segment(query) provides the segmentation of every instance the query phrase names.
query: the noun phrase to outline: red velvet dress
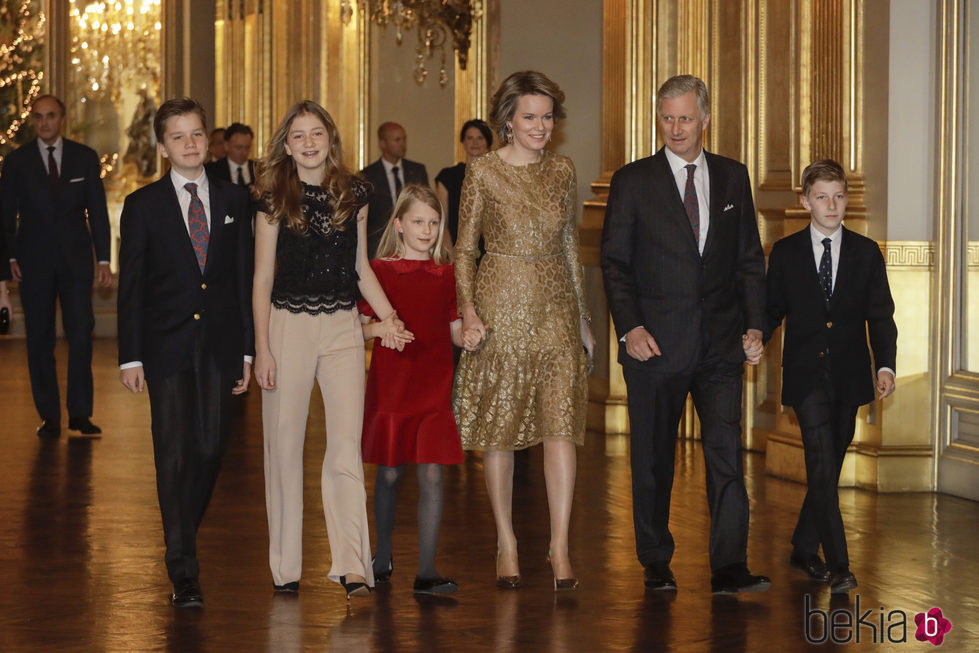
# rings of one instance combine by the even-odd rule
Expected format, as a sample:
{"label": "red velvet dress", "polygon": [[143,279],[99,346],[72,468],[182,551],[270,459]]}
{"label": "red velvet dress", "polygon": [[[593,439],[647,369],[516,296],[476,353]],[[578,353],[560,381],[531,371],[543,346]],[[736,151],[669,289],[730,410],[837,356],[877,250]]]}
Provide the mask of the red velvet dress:
{"label": "red velvet dress", "polygon": [[[450,323],[458,318],[453,264],[436,265],[431,261],[374,259],[370,263],[388,298],[415,339],[400,352],[375,344],[367,379],[362,444],[363,462],[395,467],[407,462],[422,463],[457,464],[464,460],[451,401],[453,370],[453,354]],[[357,304],[362,315],[374,315],[368,304],[362,299]]]}

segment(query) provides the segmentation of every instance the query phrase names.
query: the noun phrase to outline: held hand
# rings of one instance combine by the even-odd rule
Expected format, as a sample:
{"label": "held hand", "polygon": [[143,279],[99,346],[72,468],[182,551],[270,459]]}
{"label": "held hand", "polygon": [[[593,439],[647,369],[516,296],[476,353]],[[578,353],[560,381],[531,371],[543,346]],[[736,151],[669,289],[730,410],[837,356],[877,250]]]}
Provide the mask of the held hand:
{"label": "held hand", "polygon": [[756,329],[749,329],[742,337],[743,348],[746,361],[749,365],[757,365],[760,361],[762,355],[764,351],[764,345],[762,339],[762,335],[760,331]]}
{"label": "held hand", "polygon": [[661,356],[662,354],[655,340],[648,332],[645,328],[640,326],[633,329],[626,334],[626,350],[629,355],[635,359],[641,361],[646,361],[655,356]]}
{"label": "held hand", "polygon": [[882,399],[892,394],[896,387],[894,376],[890,371],[883,370],[878,372],[877,379],[876,388],[879,394],[879,398]]}
{"label": "held hand", "polygon": [[109,263],[100,263],[98,266],[98,270],[97,277],[99,286],[104,288],[111,286],[113,276],[110,267]]}
{"label": "held hand", "polygon": [[11,274],[13,280],[19,283],[22,282],[22,275],[21,270],[17,261],[13,260],[9,262]]}
{"label": "held hand", "polygon": [[580,331],[582,343],[590,362],[594,356],[594,350],[596,342],[594,337],[590,328],[590,323],[583,318],[580,321]]}
{"label": "held hand", "polygon": [[120,371],[120,380],[122,384],[134,394],[142,392],[144,388],[144,370],[142,366],[127,368]]}
{"label": "held hand", "polygon": [[242,378],[237,381],[232,391],[232,395],[240,395],[247,391],[251,375],[252,364],[246,361],[243,364],[243,369]]}
{"label": "held hand", "polygon": [[375,325],[381,341],[382,346],[400,351],[403,351],[405,345],[414,340],[414,334],[404,328],[404,323],[397,316],[397,312],[393,312]]}
{"label": "held hand", "polygon": [[485,338],[488,325],[484,324],[472,306],[467,306],[463,311],[463,327],[464,331],[472,329],[478,332],[481,339]]}
{"label": "held hand", "polygon": [[257,383],[262,390],[275,390],[276,364],[274,358],[268,350],[264,352],[257,352],[254,363],[254,374]]}
{"label": "held hand", "polygon": [[464,349],[471,352],[477,350],[482,340],[482,337],[477,329],[464,329],[462,334],[463,346]]}

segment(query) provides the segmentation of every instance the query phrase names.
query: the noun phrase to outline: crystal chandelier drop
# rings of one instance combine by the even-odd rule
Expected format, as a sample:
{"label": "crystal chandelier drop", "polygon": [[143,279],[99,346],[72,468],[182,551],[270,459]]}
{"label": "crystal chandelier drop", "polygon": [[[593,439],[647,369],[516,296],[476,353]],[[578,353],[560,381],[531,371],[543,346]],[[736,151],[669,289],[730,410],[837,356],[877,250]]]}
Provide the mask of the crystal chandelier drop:
{"label": "crystal chandelier drop", "polygon": [[414,79],[418,85],[423,84],[428,74],[426,60],[431,58],[436,49],[440,54],[439,82],[443,87],[448,81],[446,51],[450,44],[458,59],[460,69],[466,69],[473,20],[481,16],[483,0],[341,0],[341,17],[344,24],[349,24],[352,18],[355,5],[361,16],[383,28],[390,24],[394,26],[397,42],[401,44],[405,30],[417,29],[418,42],[415,55]]}

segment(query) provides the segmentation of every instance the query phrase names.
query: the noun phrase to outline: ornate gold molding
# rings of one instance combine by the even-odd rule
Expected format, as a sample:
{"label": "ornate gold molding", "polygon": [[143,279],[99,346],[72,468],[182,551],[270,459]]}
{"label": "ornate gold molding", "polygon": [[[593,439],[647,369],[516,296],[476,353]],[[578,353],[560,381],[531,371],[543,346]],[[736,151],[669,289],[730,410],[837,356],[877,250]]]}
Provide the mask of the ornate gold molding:
{"label": "ornate gold molding", "polygon": [[883,248],[887,269],[903,269],[930,268],[934,267],[935,250],[933,242],[925,241],[887,241]]}

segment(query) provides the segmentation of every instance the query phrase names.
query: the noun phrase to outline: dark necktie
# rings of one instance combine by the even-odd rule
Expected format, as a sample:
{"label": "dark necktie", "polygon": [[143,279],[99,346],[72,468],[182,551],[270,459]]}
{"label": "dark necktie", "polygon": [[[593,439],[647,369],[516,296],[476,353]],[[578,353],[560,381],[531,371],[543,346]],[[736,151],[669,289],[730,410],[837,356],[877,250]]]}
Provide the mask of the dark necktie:
{"label": "dark necktie", "polygon": [[831,238],[823,238],[822,242],[824,249],[820,262],[818,270],[818,275],[826,300],[829,301],[832,295],[832,269]]}
{"label": "dark necktie", "polygon": [[197,193],[198,184],[190,182],[183,187],[192,195],[188,211],[188,224],[190,236],[201,272],[203,273],[206,263],[209,235],[206,215],[203,204]]}
{"label": "dark necktie", "polygon": [[694,164],[689,164],[685,166],[688,174],[684,193],[683,202],[694,236],[699,248],[699,204],[696,189],[694,182],[694,173],[697,166]]}
{"label": "dark necktie", "polygon": [[402,182],[399,173],[399,166],[392,166],[392,173],[394,178],[395,186],[395,203],[400,194],[402,187]]}
{"label": "dark necktie", "polygon": [[48,170],[49,180],[52,186],[57,186],[59,182],[59,172],[57,167],[57,163],[54,156],[55,146],[47,146],[48,154]]}
{"label": "dark necktie", "polygon": [[241,186],[245,186],[247,185],[244,179],[243,170],[242,166],[238,166],[237,171],[237,184]]}

